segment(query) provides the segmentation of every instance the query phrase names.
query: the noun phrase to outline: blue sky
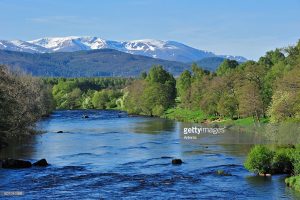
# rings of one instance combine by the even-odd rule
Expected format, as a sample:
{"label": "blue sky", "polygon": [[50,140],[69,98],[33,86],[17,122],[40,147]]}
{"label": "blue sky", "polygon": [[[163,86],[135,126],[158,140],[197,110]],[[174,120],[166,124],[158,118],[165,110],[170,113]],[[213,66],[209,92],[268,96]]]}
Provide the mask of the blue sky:
{"label": "blue sky", "polygon": [[98,36],[105,39],[118,40],[127,40],[151,38],[165,40],[173,40],[184,43],[193,47],[214,52],[220,54],[241,55],[251,59],[256,59],[265,53],[265,51],[294,44],[300,39],[300,0],[294,0],[169,0],[63,0],[0,0],[0,39],[16,39],[29,40],[49,36],[68,36],[72,35],[79,36]]}

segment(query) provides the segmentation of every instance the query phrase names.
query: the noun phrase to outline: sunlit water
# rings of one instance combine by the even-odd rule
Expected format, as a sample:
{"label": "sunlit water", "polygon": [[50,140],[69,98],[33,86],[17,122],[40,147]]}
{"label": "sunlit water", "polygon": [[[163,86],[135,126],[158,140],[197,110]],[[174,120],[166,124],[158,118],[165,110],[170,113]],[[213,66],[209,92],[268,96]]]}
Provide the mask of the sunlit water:
{"label": "sunlit water", "polygon": [[[210,142],[206,143],[197,143],[182,139],[181,134],[181,128],[188,125],[178,122],[156,118],[136,117],[128,117],[126,113],[121,113],[117,111],[57,111],[49,118],[39,123],[38,127],[46,132],[32,138],[15,142],[16,144],[1,150],[1,158],[10,157],[35,161],[44,157],[51,165],[45,168],[34,167],[29,169],[16,170],[8,169],[0,169],[0,192],[9,191],[23,191],[25,196],[11,197],[4,197],[11,199],[41,199],[45,198],[54,199],[168,199],[174,198],[193,199],[295,199],[300,198],[298,193],[285,186],[284,181],[284,176],[274,176],[267,178],[255,176],[244,169],[243,163],[249,149],[250,145],[232,144],[221,145]],[[177,167],[171,164],[172,158],[180,158],[185,162]],[[216,170],[224,170],[233,176],[221,176],[216,174]],[[89,115],[87,119],[82,118],[83,114]],[[55,133],[61,130],[65,133]]]}

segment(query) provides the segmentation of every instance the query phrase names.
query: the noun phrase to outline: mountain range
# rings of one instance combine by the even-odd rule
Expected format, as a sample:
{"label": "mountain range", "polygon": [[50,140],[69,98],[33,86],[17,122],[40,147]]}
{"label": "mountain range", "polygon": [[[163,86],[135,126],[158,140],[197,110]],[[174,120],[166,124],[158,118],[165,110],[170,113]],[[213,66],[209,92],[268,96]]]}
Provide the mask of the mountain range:
{"label": "mountain range", "polygon": [[153,65],[161,65],[168,71],[176,76],[178,75],[186,69],[190,69],[190,65],[186,63],[157,59],[145,56],[138,55],[134,55],[111,49],[100,49],[98,50],[79,51],[71,52],[38,53],[17,52],[15,51],[0,50],[0,63],[8,66],[13,69],[20,69],[25,72],[34,76],[47,77],[97,77],[102,76],[111,77],[115,76],[124,77],[134,77],[138,76],[143,72],[148,72]]}
{"label": "mountain range", "polygon": [[239,56],[217,55],[211,52],[197,49],[175,41],[167,41],[148,39],[141,40],[123,41],[104,40],[98,37],[90,37],[88,36],[84,37],[71,36],[67,37],[47,37],[29,41],[15,40],[10,41],[4,40],[0,40],[0,49],[3,50],[15,51],[33,53],[42,53],[65,52],[71,52],[87,50],[112,49],[135,55],[139,55],[166,60],[189,63],[201,60],[204,58],[208,58],[215,57],[231,59],[243,62],[247,60],[246,58]]}

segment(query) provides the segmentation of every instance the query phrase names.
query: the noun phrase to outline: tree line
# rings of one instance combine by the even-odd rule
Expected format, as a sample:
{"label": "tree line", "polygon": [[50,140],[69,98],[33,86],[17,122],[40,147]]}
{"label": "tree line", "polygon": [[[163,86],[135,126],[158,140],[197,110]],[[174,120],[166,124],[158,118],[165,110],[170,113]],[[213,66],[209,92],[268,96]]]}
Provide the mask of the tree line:
{"label": "tree line", "polygon": [[131,83],[132,78],[114,78],[45,78],[44,81],[47,85],[52,85],[52,93],[56,110],[57,109],[114,109],[118,108],[121,109],[123,103],[121,98],[124,94],[122,89]]}
{"label": "tree line", "polygon": [[244,63],[239,63],[233,60],[224,60],[215,72],[211,72],[203,69],[196,64],[192,64],[191,71],[186,70],[175,80],[173,76],[167,72],[160,66],[153,67],[148,74],[144,73],[139,80],[133,81],[131,85],[126,88],[126,97],[124,102],[125,108],[129,113],[152,115],[159,116],[169,108],[174,107],[176,95],[177,97],[177,106],[183,108],[191,110],[203,110],[207,115],[219,118],[228,118],[235,119],[248,117],[252,117],[258,121],[262,118],[268,118],[273,122],[279,122],[285,120],[300,120],[300,41],[297,45],[282,49],[267,52],[265,56],[261,57],[257,62],[253,61],[248,61]]}

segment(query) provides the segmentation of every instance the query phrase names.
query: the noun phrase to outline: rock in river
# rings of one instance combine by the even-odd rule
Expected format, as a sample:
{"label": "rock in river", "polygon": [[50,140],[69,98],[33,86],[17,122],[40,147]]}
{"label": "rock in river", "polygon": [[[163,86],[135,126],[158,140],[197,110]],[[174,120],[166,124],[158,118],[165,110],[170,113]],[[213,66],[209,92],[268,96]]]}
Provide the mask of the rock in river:
{"label": "rock in river", "polygon": [[47,159],[42,159],[32,164],[33,166],[44,167],[48,166],[49,165],[46,160]]}
{"label": "rock in river", "polygon": [[33,165],[28,161],[21,160],[15,159],[6,159],[2,161],[2,168],[13,169],[28,168],[29,168]]}
{"label": "rock in river", "polygon": [[172,162],[173,165],[181,165],[183,163],[181,159],[173,159]]}

